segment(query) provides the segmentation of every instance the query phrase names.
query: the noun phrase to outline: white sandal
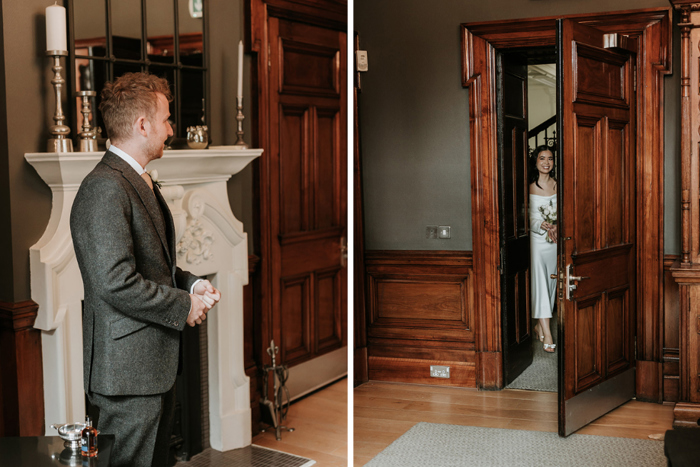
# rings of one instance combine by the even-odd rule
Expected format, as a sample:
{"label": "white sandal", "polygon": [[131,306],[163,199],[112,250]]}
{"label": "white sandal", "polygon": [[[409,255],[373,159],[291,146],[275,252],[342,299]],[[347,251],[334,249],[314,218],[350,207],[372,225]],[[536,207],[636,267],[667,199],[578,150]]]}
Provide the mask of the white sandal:
{"label": "white sandal", "polygon": [[[553,353],[555,352],[556,344],[543,344],[543,348],[545,352],[549,353]],[[548,349],[552,349],[551,351]]]}

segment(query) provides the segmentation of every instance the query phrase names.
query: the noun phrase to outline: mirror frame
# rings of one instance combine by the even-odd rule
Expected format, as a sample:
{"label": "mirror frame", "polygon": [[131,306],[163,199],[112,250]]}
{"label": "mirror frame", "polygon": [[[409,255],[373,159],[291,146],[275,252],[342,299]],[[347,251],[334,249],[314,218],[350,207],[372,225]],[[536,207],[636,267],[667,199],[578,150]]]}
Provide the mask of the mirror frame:
{"label": "mirror frame", "polygon": [[[171,119],[175,118],[174,136],[169,145],[173,148],[187,148],[186,141],[186,129],[183,125],[181,116],[182,110],[182,71],[201,71],[203,79],[204,113],[205,122],[209,127],[211,141],[210,108],[209,59],[208,43],[209,39],[209,22],[208,18],[209,0],[203,0],[202,33],[202,66],[185,65],[180,61],[179,45],[180,40],[179,23],[179,9],[178,0],[173,0],[174,24],[174,47],[175,59],[172,63],[150,62],[147,53],[147,0],[140,0],[141,8],[141,60],[117,58],[113,53],[111,12],[113,3],[119,0],[105,0],[105,29],[106,51],[105,56],[98,56],[76,55],[75,48],[75,23],[73,13],[75,9],[75,0],[65,0],[67,11],[68,33],[68,57],[66,73],[70,89],[67,108],[67,114],[73,130],[72,139],[78,140],[82,125],[82,115],[77,110],[76,71],[76,60],[87,59],[104,63],[107,69],[107,81],[114,80],[114,65],[140,65],[142,71],[149,71],[151,66],[172,69],[174,76],[172,87],[174,110]],[[92,108],[93,116],[97,113],[98,109]],[[106,139],[106,134],[101,137]]]}

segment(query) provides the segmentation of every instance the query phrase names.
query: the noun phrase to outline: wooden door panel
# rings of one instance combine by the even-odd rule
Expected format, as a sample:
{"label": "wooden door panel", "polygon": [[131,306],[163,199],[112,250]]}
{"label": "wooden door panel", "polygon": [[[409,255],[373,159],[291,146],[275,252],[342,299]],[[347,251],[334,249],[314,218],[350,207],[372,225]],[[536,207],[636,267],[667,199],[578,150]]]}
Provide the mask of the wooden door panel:
{"label": "wooden door panel", "polygon": [[[314,107],[282,104],[280,108],[280,139],[286,142],[280,149],[280,231],[282,235],[329,228],[342,225],[342,204],[340,200],[342,167],[339,159],[340,151],[340,108]],[[314,147],[310,146],[310,141],[315,141]]]}
{"label": "wooden door panel", "polygon": [[340,52],[335,48],[327,47],[280,38],[279,42],[280,72],[279,92],[286,94],[297,94],[317,96],[339,97],[339,88],[340,78],[338,74],[340,68],[338,62]]}
{"label": "wooden door panel", "polygon": [[606,358],[606,375],[612,375],[629,366],[630,362],[631,334],[625,325],[629,322],[629,288],[626,287],[618,290],[608,291],[605,312],[606,325],[604,329],[619,330],[623,330],[622,339],[615,333],[606,333],[606,344],[605,348]]}
{"label": "wooden door panel", "polygon": [[281,272],[283,276],[288,277],[339,266],[341,262],[340,244],[338,238],[340,234],[340,228],[334,228],[319,231],[285,236],[280,238],[282,257]]}
{"label": "wooden door panel", "polygon": [[501,105],[499,120],[499,159],[500,201],[502,208],[500,215],[501,281],[502,292],[501,299],[504,349],[503,353],[506,385],[512,382],[532,361],[529,291],[529,244],[527,208],[528,204],[527,161],[528,154],[527,145],[527,70],[526,59],[517,55],[500,55],[499,60],[499,98]]}
{"label": "wooden door panel", "polygon": [[608,121],[606,161],[606,187],[604,191],[609,196],[606,196],[606,203],[603,207],[604,211],[604,227],[603,246],[613,246],[622,244],[628,240],[628,226],[625,220],[629,217],[628,206],[625,200],[625,193],[628,188],[624,169],[629,163],[628,154],[625,142],[627,137],[626,132],[628,125],[624,122]]}
{"label": "wooden door panel", "polygon": [[310,220],[309,221],[308,164],[310,126],[309,107],[303,106],[281,105],[279,118],[280,126],[280,139],[286,143],[280,148],[279,170],[280,174],[280,235],[309,230]]}
{"label": "wooden door panel", "polygon": [[527,131],[521,127],[513,127],[509,135],[504,135],[504,152],[509,154],[520,155],[520,157],[507,158],[502,163],[505,180],[502,188],[504,204],[503,209],[504,221],[504,232],[509,239],[527,236],[527,226],[526,199],[528,192],[525,155],[527,154]]}
{"label": "wooden door panel", "polygon": [[580,253],[594,250],[595,240],[597,204],[595,191],[599,166],[597,158],[598,154],[596,150],[600,140],[600,120],[596,118],[589,118],[575,113],[574,117],[576,126],[574,146],[578,162],[575,167],[575,182],[574,213],[576,220],[576,229],[575,233],[576,243],[576,251]]}
{"label": "wooden door panel", "polygon": [[504,292],[505,299],[514,306],[513,320],[508,327],[506,336],[508,345],[516,345],[521,343],[528,337],[530,332],[529,311],[526,307],[530,303],[529,284],[529,270],[519,272],[512,276],[506,278],[507,283]]}
{"label": "wooden door panel", "polygon": [[322,229],[341,225],[340,179],[341,170],[339,156],[340,152],[340,109],[318,107],[315,112],[316,116],[314,124],[316,147],[312,170],[315,179],[313,200],[315,200],[313,224],[315,229]]}
{"label": "wooden door panel", "polygon": [[569,396],[579,393],[594,384],[600,381],[602,377],[603,360],[601,352],[600,337],[602,310],[602,296],[598,296],[579,301],[574,309],[574,314],[570,329],[574,337],[574,351],[572,356],[575,363],[567,374],[574,380],[573,392],[569,386]]}
{"label": "wooden door panel", "polygon": [[[518,341],[522,343],[530,333],[530,316],[529,312],[530,296],[529,283],[530,285],[530,270],[518,272],[515,281],[515,296],[519,298],[516,313],[517,318],[516,327],[518,331]],[[525,309],[521,309],[524,305]]]}
{"label": "wooden door panel", "polygon": [[620,54],[608,51],[599,47],[589,46],[578,42],[573,48],[573,55],[572,59],[576,62],[574,103],[586,103],[616,107],[629,108],[629,95],[624,87],[627,80],[627,57]]}
{"label": "wooden door panel", "polygon": [[[572,298],[585,297],[599,293],[603,290],[617,288],[628,284],[630,274],[633,274],[632,263],[633,245],[625,244],[603,250],[598,250],[572,256],[572,260],[576,265],[576,275],[588,278],[578,282],[577,288],[572,292]],[[601,274],[600,265],[603,261],[605,265],[605,269]]]}
{"label": "wooden door panel", "polygon": [[634,393],[634,359],[632,350],[635,321],[633,314],[636,283],[635,207],[636,203],[634,181],[636,167],[633,155],[635,146],[635,104],[631,71],[633,62],[629,54],[605,50],[603,33],[570,20],[557,20],[561,85],[559,108],[561,119],[560,163],[562,168],[560,214],[560,268],[575,288],[565,300],[560,293],[561,352],[560,363],[564,384],[560,394],[559,435],[566,436],[630,398]]}
{"label": "wooden door panel", "polygon": [[309,276],[283,278],[281,282],[281,301],[282,305],[281,322],[282,341],[281,350],[281,358],[287,363],[306,358],[312,353],[312,344],[309,331],[311,326],[310,319],[310,311],[311,281]]}
{"label": "wooden door panel", "polygon": [[342,317],[341,298],[342,272],[340,268],[333,268],[332,270],[320,271],[315,275],[316,281],[316,305],[315,322],[317,348],[316,351],[328,351],[342,346]]}
{"label": "wooden door panel", "polygon": [[521,156],[514,158],[513,167],[514,191],[514,202],[513,211],[515,222],[515,229],[513,235],[522,239],[527,237],[529,242],[528,231],[528,215],[527,210],[529,198],[529,188],[527,176],[528,140],[528,133],[525,128],[514,130],[512,135],[513,145],[513,153]]}

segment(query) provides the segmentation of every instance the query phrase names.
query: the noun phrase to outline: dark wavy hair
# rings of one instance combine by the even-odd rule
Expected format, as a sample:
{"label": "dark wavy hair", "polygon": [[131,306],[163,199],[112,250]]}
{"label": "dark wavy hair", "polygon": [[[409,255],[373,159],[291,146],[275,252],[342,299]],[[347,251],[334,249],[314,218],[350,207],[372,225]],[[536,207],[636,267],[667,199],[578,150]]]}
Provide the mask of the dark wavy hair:
{"label": "dark wavy hair", "polygon": [[[546,145],[540,145],[533,150],[529,158],[528,171],[528,184],[535,183],[539,188],[543,188],[538,184],[539,176],[539,172],[536,165],[539,154],[545,151],[551,152],[554,156],[555,150]],[[556,171],[557,167],[556,162],[556,156],[553,159],[553,166],[550,172],[550,177],[556,181]]]}

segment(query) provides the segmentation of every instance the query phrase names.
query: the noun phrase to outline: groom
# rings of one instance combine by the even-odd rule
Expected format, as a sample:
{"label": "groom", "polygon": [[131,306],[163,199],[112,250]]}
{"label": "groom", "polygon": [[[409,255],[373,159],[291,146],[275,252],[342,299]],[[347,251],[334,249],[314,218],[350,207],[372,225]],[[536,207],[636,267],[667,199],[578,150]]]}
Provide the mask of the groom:
{"label": "groom", "polygon": [[70,223],[73,242],[84,285],[83,342],[84,386],[90,402],[99,409],[98,429],[103,433],[114,434],[116,439],[111,461],[114,466],[166,466],[175,402],[175,381],[179,360],[181,332],[186,324],[194,326],[206,319],[206,313],[220,300],[220,293],[211,284],[176,266],[175,230],[169,207],[145,170],[149,162],[163,156],[164,143],[173,133],[168,121],[171,96],[167,81],[146,73],[129,73],[104,86],[100,110],[112,145],[95,168],[83,181],[73,204]]}

